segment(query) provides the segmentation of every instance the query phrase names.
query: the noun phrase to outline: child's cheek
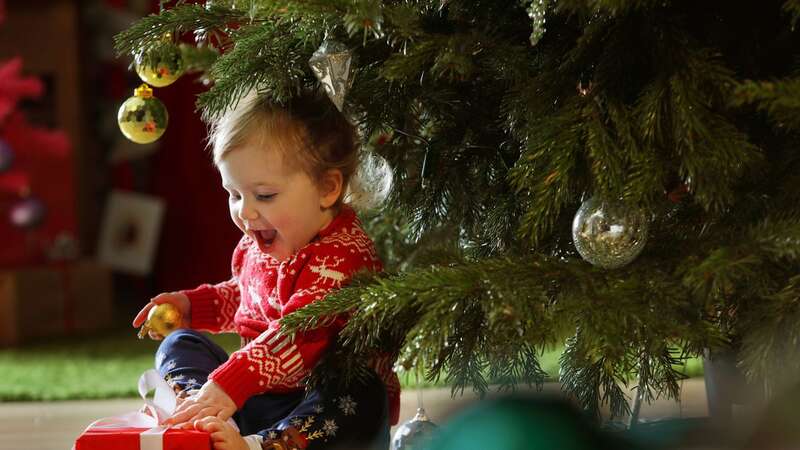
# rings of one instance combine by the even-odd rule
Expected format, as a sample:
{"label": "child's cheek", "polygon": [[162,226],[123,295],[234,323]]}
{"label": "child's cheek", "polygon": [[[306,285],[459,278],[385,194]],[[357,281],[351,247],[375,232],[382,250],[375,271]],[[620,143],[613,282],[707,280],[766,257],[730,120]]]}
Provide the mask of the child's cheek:
{"label": "child's cheek", "polygon": [[244,227],[239,217],[238,211],[234,208],[230,208],[230,216],[232,220],[237,227],[244,232]]}

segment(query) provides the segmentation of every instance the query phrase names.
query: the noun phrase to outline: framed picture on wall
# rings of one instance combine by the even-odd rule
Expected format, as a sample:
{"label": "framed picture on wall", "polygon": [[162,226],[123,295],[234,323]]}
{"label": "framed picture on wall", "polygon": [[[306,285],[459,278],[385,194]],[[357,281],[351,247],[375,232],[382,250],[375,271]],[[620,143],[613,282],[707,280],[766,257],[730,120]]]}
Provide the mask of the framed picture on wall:
{"label": "framed picture on wall", "polygon": [[118,271],[143,276],[151,273],[165,208],[163,200],[157,197],[133,192],[114,190],[109,196],[104,215],[98,246],[98,259]]}

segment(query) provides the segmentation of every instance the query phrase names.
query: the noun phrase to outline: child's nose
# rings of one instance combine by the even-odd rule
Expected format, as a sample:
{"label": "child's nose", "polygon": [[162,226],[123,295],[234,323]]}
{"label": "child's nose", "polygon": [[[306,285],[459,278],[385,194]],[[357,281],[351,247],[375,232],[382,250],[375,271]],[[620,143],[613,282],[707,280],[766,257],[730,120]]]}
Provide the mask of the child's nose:
{"label": "child's nose", "polygon": [[241,220],[256,220],[259,216],[257,210],[253,208],[248,205],[243,205],[239,212],[239,216]]}

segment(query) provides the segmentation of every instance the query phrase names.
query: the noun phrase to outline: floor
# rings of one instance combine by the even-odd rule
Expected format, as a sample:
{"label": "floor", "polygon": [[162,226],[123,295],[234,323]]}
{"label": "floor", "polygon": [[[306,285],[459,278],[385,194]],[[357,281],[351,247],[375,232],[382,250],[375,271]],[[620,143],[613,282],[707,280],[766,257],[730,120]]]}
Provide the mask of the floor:
{"label": "floor", "polygon": [[[89,423],[99,418],[120,414],[134,410],[141,406],[141,402],[133,399],[119,400],[89,401],[73,401],[46,403],[0,403],[0,450],[69,450],[75,439]],[[654,404],[642,406],[641,417],[645,420],[672,417],[701,417],[707,415],[704,383],[702,379],[691,379],[684,382],[681,402],[658,400]],[[443,424],[450,415],[460,412],[477,398],[470,393],[451,399],[449,389],[428,389],[422,391],[422,400],[428,416],[434,423]],[[419,392],[406,390],[401,396],[401,424],[414,416],[418,403]],[[544,387],[545,393],[559,393],[559,386],[552,382]]]}

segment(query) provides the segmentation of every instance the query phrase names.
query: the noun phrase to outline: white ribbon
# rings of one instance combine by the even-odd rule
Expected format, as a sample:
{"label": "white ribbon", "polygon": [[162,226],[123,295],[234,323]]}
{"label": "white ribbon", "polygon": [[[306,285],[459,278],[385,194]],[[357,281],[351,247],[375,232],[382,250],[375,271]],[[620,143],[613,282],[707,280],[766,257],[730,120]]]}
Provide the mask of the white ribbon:
{"label": "white ribbon", "polygon": [[[133,412],[101,419],[90,424],[87,430],[94,428],[106,429],[111,428],[149,428],[140,434],[140,450],[163,450],[163,435],[167,428],[159,426],[159,422],[171,416],[176,406],[176,395],[172,389],[154,369],[150,369],[142,374],[138,382],[138,390],[146,408],[152,415],[139,412]],[[148,393],[154,390],[155,392],[152,400],[148,398]]]}
{"label": "white ribbon", "polygon": [[[87,430],[94,428],[106,429],[121,428],[148,428],[140,434],[140,450],[163,450],[163,435],[168,428],[157,425],[174,413],[177,401],[176,394],[156,370],[151,369],[144,372],[140,377],[138,383],[138,391],[140,396],[145,403],[145,408],[151,413],[133,412],[100,419],[90,424]],[[238,431],[238,427],[231,417],[226,422]],[[147,397],[150,391],[155,391],[152,400]]]}

